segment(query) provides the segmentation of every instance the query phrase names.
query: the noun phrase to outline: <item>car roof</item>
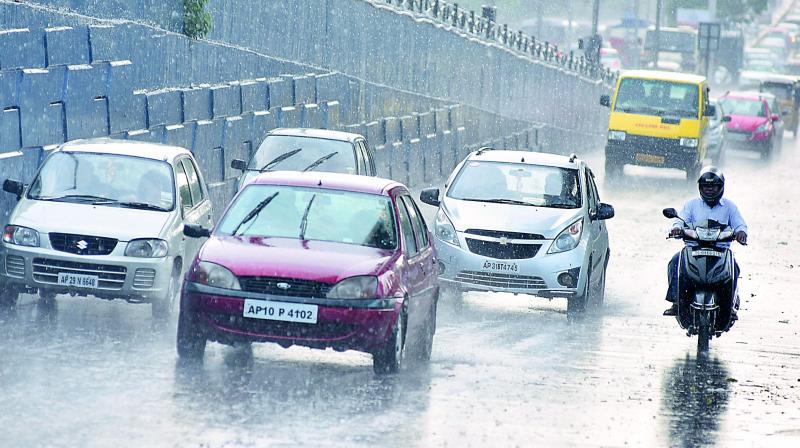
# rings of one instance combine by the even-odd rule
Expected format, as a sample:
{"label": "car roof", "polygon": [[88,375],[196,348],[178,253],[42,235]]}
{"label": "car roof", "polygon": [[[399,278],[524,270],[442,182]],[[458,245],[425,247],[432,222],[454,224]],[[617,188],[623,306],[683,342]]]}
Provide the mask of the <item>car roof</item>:
{"label": "car roof", "polygon": [[705,76],[677,72],[673,72],[657,70],[629,70],[623,72],[620,77],[621,78],[655,79],[656,80],[682,82],[697,84],[706,82]]}
{"label": "car roof", "polygon": [[554,166],[554,167],[578,169],[580,161],[578,157],[547,153],[518,150],[498,150],[488,148],[471,153],[466,160],[498,162],[503,163],[522,163],[534,165]]}
{"label": "car roof", "polygon": [[70,141],[60,146],[57,150],[73,152],[87,152],[131,156],[159,160],[171,160],[180,155],[190,155],[191,153],[185,148],[157,143],[131,140],[127,140],[107,138],[96,138],[92,139],[87,139]]}
{"label": "car roof", "polygon": [[743,91],[730,91],[723,96],[727,97],[739,99],[756,100],[764,100],[774,98],[774,95],[765,92]]}
{"label": "car roof", "polygon": [[363,139],[364,137],[359,134],[324,129],[308,128],[277,128],[270,131],[267,135],[295,136],[302,137],[326,139],[332,140],[353,142],[357,139]]}
{"label": "car roof", "polygon": [[338,173],[308,171],[310,172],[286,171],[270,171],[258,175],[247,185],[278,185],[308,187],[317,188],[315,187],[382,195],[387,195],[390,190],[397,187],[402,187],[407,190],[403,184],[393,180],[369,176]]}

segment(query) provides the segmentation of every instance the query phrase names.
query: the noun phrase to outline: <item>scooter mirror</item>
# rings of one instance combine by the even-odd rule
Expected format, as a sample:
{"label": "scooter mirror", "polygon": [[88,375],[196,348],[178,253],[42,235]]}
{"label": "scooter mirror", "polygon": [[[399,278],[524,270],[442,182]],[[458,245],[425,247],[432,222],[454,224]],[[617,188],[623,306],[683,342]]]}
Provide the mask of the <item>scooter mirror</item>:
{"label": "scooter mirror", "polygon": [[678,217],[678,215],[675,209],[673,208],[664,208],[662,212],[665,217],[668,218],[673,219]]}

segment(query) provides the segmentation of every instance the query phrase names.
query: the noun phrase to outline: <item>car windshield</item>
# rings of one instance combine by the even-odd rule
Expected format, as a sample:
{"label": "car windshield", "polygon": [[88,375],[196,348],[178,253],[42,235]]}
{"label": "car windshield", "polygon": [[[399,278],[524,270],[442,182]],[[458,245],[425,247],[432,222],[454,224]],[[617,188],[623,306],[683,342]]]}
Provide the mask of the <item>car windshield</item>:
{"label": "car windshield", "polygon": [[172,210],[175,202],[175,193],[172,169],[167,162],[139,157],[96,153],[59,151],[47,158],[31,185],[28,195],[30,199],[72,202],[89,202],[101,205],[132,206],[150,206],[155,209]]}
{"label": "car windshield", "polygon": [[243,190],[222,219],[217,232],[223,235],[234,235],[300,239],[301,233],[304,240],[330,241],[384,249],[396,249],[397,241],[394,215],[390,199],[384,196],[364,193],[315,188],[250,184]]}
{"label": "car windshield", "polygon": [[515,163],[487,162],[473,161],[465,164],[461,169],[448,192],[448,197],[465,200],[504,203],[559,208],[580,208],[582,203],[577,169],[562,168],[549,166]]}
{"label": "car windshield", "polygon": [[319,171],[356,174],[356,164],[353,147],[350,142],[300,136],[271,135],[266,137],[249,163],[248,168],[254,170],[262,170],[275,159],[290,152],[301,149],[292,155],[266,168],[273,170],[280,170],[303,171],[322,158],[331,154],[337,153],[312,169]]}
{"label": "car windshield", "polygon": [[720,101],[726,113],[730,115],[738,115],[760,117],[766,117],[766,112],[762,101],[753,99],[735,98],[725,98]]}
{"label": "car windshield", "polygon": [[766,82],[762,84],[761,90],[772,94],[778,99],[782,101],[787,101],[792,99],[793,88],[791,84],[778,83],[770,82]]}
{"label": "car windshield", "polygon": [[668,115],[689,118],[698,118],[699,114],[698,86],[694,84],[634,78],[626,78],[621,81],[616,98],[615,111],[620,112],[636,114],[664,116]]}

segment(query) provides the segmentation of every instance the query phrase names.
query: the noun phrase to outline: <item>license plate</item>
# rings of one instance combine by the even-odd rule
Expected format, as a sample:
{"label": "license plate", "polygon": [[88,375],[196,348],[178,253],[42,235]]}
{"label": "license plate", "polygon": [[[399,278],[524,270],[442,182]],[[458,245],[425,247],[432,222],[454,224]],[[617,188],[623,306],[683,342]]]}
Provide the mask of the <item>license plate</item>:
{"label": "license plate", "polygon": [[749,140],[748,139],[748,135],[746,134],[735,134],[731,133],[733,134],[728,134],[728,138],[732,140],[733,141],[737,141],[741,142]]}
{"label": "license plate", "polygon": [[692,253],[693,256],[706,256],[721,257],[722,253],[712,250],[694,250]]}
{"label": "license plate", "polygon": [[518,272],[519,268],[517,263],[502,262],[491,260],[485,260],[483,264],[483,269],[486,270],[496,271],[503,272]]}
{"label": "license plate", "polygon": [[637,153],[635,156],[635,160],[639,162],[649,163],[654,164],[658,164],[660,165],[665,163],[665,157],[656,155],[641,153]]}
{"label": "license plate", "polygon": [[58,285],[62,286],[97,289],[98,276],[66,273],[58,273]]}
{"label": "license plate", "polygon": [[314,305],[268,301],[251,299],[245,299],[243,317],[259,319],[313,324],[317,323],[317,318],[318,306]]}

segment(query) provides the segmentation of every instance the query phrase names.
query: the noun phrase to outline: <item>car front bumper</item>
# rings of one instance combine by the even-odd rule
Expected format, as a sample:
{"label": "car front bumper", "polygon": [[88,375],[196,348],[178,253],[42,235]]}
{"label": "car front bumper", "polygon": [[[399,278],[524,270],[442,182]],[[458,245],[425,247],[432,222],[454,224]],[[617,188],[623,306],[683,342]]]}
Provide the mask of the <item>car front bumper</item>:
{"label": "car front bumper", "polygon": [[[523,259],[497,259],[474,253],[464,247],[457,247],[436,238],[435,243],[439,257],[439,279],[443,284],[456,287],[463,291],[487,291],[534,295],[547,298],[560,297],[573,297],[577,295],[586,275],[584,267],[585,263],[586,246],[584,240],[573,250],[554,254],[546,253],[553,240],[545,240],[533,258]],[[559,275],[569,273],[575,280],[575,286],[570,287],[559,282]],[[465,247],[464,238],[460,238],[460,244]]]}
{"label": "car front bumper", "polygon": [[619,166],[627,164],[657,167],[684,169],[699,162],[698,148],[693,148],[680,146],[678,139],[659,138],[631,135],[627,135],[625,141],[607,140],[605,151],[606,159]]}
{"label": "car front bumper", "polygon": [[[227,344],[231,344],[241,341],[277,343],[285,347],[296,345],[322,349],[331,347],[336,350],[355,350],[370,353],[384,346],[404,303],[401,298],[342,300],[277,296],[216,288],[185,281],[182,291],[181,313],[189,317],[200,329],[207,339]],[[245,299],[287,303],[299,303],[318,306],[316,323],[302,323],[244,317]]]}
{"label": "car front bumper", "polygon": [[[19,292],[48,292],[58,294],[91,295],[102,298],[149,302],[163,298],[167,293],[172,272],[172,263],[163,258],[139,258],[114,255],[96,256],[72,254],[41,247],[29,247],[0,243],[0,282]],[[98,276],[97,288],[69,287],[57,284],[59,273],[65,273]]]}

